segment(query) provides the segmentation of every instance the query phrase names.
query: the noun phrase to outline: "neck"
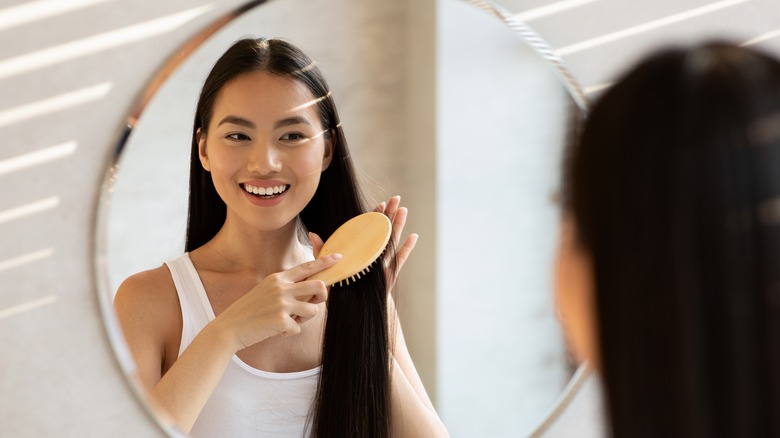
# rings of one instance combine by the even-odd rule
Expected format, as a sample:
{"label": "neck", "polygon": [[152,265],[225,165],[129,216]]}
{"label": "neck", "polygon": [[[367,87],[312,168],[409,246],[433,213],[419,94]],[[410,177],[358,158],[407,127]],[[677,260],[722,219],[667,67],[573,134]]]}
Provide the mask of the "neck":
{"label": "neck", "polygon": [[250,272],[262,277],[296,266],[311,258],[311,251],[299,241],[297,234],[297,221],[293,220],[280,229],[268,231],[253,229],[237,226],[228,219],[214,238],[201,248],[215,255],[213,259],[216,269],[225,272]]}

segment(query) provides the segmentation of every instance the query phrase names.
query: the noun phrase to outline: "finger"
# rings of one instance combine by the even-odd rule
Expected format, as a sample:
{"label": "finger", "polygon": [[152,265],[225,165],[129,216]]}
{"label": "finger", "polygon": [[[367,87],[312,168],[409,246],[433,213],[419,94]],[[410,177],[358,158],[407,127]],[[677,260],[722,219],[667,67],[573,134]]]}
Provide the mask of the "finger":
{"label": "finger", "polygon": [[300,326],[294,319],[295,315],[290,315],[290,319],[286,320],[276,331],[275,334],[281,336],[288,336],[295,335],[299,334],[301,330]]}
{"label": "finger", "polygon": [[396,276],[400,271],[406,261],[414,248],[415,247],[419,237],[417,234],[410,234],[407,238],[402,246],[398,249],[396,257],[396,267],[395,271]]}
{"label": "finger", "polygon": [[334,265],[342,258],[341,254],[335,253],[301,264],[280,273],[280,277],[292,282],[298,282]]}
{"label": "finger", "polygon": [[384,212],[388,217],[392,221],[393,221],[400,203],[401,199],[399,195],[394,195],[396,196],[391,197]]}
{"label": "finger", "polygon": [[329,286],[325,288],[325,293],[312,295],[308,300],[305,300],[308,302],[314,304],[318,304],[322,303],[326,301],[330,290]]}
{"label": "finger", "polygon": [[384,213],[386,207],[386,203],[385,202],[381,202],[374,210],[375,212]]}
{"label": "finger", "polygon": [[408,210],[404,207],[402,207],[397,209],[397,210],[392,221],[392,228],[391,237],[393,246],[396,250],[396,255],[390,251],[386,251],[383,259],[385,267],[389,266],[392,259],[397,256],[398,247],[401,237],[408,215]]}
{"label": "finger", "polygon": [[411,234],[407,238],[402,246],[398,249],[394,260],[385,260],[384,265],[385,278],[387,283],[388,291],[395,287],[395,283],[402,268],[412,251],[416,245],[419,236],[416,234]]}
{"label": "finger", "polygon": [[312,245],[313,253],[315,258],[319,257],[319,254],[324,244],[323,240],[315,233],[309,231],[309,238]]}
{"label": "finger", "polygon": [[393,220],[392,225],[393,230],[392,233],[394,241],[395,246],[398,246],[402,232],[405,226],[408,215],[408,210],[404,207],[400,207],[397,211]]}
{"label": "finger", "polygon": [[296,283],[289,293],[298,301],[303,302],[310,302],[317,303],[325,301],[327,297],[328,290],[323,281],[319,280],[304,280]]}
{"label": "finger", "polygon": [[311,316],[298,316],[296,320],[299,324],[305,323],[306,322],[317,317],[320,313],[324,311],[324,310],[323,306],[321,306],[313,304],[308,304],[314,308],[313,312]]}
{"label": "finger", "polygon": [[283,330],[278,334],[281,336],[292,336],[300,334],[301,330],[301,326],[297,323],[291,323],[289,327]]}
{"label": "finger", "polygon": [[299,302],[294,305],[290,306],[291,316],[296,322],[300,322],[302,320],[306,320],[314,317],[318,315],[320,311],[320,306],[306,302]]}
{"label": "finger", "polygon": [[[319,304],[327,301],[327,298],[331,288],[331,286],[325,286],[324,288],[324,292],[316,293],[311,295],[307,295],[303,298],[299,297],[299,301],[308,302],[314,304]],[[324,285],[324,282],[320,282],[323,284]],[[297,284],[304,283],[301,282]]]}

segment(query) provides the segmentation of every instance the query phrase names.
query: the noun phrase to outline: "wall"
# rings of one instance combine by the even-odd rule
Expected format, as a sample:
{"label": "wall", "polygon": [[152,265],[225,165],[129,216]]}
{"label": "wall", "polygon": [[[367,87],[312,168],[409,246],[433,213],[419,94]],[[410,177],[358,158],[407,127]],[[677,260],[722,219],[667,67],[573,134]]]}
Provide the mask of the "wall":
{"label": "wall", "polygon": [[[153,72],[197,30],[240,3],[236,1],[171,0],[153,3],[124,0],[18,1],[0,2],[0,34],[5,42],[0,49],[0,130],[3,140],[0,149],[0,285],[0,436],[160,436],[152,419],[132,395],[112,353],[101,320],[95,289],[92,240],[98,189],[127,112]],[[628,61],[661,41],[690,41],[709,35],[729,35],[780,53],[780,14],[772,0],[622,2],[618,0],[583,1],[505,0],[510,10],[528,14],[530,24],[564,53],[576,76],[596,95]],[[436,134],[426,129],[431,120],[414,118],[416,109],[432,105],[429,94],[434,81],[433,70],[426,64],[435,49],[428,38],[416,43],[434,31],[424,25],[435,19],[435,5],[408,0],[396,13],[403,17],[409,32],[398,36],[409,44],[410,56],[403,66],[415,91],[408,100],[410,132],[416,138],[405,146],[437,142]],[[404,310],[425,335],[410,341],[422,373],[431,386],[435,369],[443,366],[433,346],[433,335],[444,328],[423,311],[439,305],[431,293],[410,297]],[[432,202],[435,153],[426,149],[413,164],[395,171],[408,174],[411,187],[422,187],[409,206],[417,212]],[[408,280],[430,290],[440,289],[425,266],[407,270]],[[435,235],[436,213],[415,219],[411,227],[427,235]],[[414,257],[431,258],[436,247],[436,239],[423,240]]]}

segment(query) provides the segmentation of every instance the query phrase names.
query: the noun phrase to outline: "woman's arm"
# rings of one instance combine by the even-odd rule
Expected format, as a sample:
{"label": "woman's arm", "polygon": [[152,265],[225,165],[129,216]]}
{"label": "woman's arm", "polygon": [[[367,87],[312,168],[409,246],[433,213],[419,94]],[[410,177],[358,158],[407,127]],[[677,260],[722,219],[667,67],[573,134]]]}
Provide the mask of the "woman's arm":
{"label": "woman's arm", "polygon": [[391,380],[391,404],[393,436],[402,437],[449,437],[448,432],[438,416],[417,372],[407,348],[400,323],[392,297],[388,297],[388,314],[393,320],[390,327],[392,331],[391,344],[393,358]]}
{"label": "woman's arm", "polygon": [[391,375],[391,404],[393,436],[404,437],[445,437],[449,436],[434,407],[415,368],[407,347],[391,291],[394,287],[399,273],[415,246],[418,238],[416,234],[409,235],[402,244],[400,238],[408,216],[408,210],[404,207],[400,207],[400,196],[393,196],[387,203],[383,202],[375,210],[383,213],[388,216],[392,223],[392,238],[396,253],[386,255],[387,259],[383,261],[385,269],[388,288],[388,301],[387,306],[391,353],[393,357]]}
{"label": "woman's arm", "polygon": [[[123,282],[116,295],[114,304],[122,330],[136,364],[138,377],[158,408],[162,408],[182,431],[189,432],[197,417],[219,381],[233,353],[226,342],[220,342],[220,333],[209,324],[203,329],[179,358],[170,356],[179,354],[176,340],[181,338],[182,321],[178,298],[167,269],[163,267],[132,276]],[[174,363],[166,370],[170,361]]]}
{"label": "woman's arm", "polygon": [[[227,365],[235,352],[273,336],[284,334],[294,335],[300,333],[300,323],[317,315],[320,309],[316,302],[325,301],[327,291],[322,281],[302,281],[308,277],[334,264],[339,257],[327,256],[269,276],[207,324],[177,359],[178,347],[174,341],[180,339],[182,327],[180,305],[168,271],[163,267],[130,277],[120,287],[114,303],[124,334],[137,365],[138,376],[158,406],[164,409],[182,431],[189,432],[222,376]],[[172,363],[171,367],[164,372],[167,363]]]}

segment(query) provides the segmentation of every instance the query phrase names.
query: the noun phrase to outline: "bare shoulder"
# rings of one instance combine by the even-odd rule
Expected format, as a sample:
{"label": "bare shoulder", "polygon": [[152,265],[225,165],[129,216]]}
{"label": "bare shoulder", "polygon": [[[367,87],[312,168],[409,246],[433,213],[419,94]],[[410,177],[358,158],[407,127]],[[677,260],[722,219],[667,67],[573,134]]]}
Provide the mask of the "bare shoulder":
{"label": "bare shoulder", "polygon": [[119,287],[114,302],[115,307],[121,319],[128,316],[139,317],[146,315],[153,316],[160,313],[167,313],[173,310],[178,310],[179,305],[174,284],[167,266],[163,265],[159,267],[138,273],[127,278]]}
{"label": "bare shoulder", "polygon": [[153,385],[159,379],[162,372],[176,356],[181,336],[182,319],[180,305],[174,284],[167,266],[163,265],[157,268],[135,274],[125,280],[118,289],[114,302],[114,306],[124,335],[144,380],[149,385]]}

